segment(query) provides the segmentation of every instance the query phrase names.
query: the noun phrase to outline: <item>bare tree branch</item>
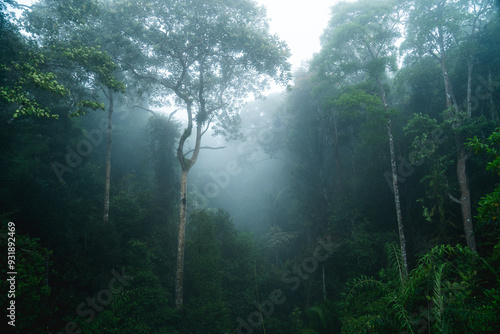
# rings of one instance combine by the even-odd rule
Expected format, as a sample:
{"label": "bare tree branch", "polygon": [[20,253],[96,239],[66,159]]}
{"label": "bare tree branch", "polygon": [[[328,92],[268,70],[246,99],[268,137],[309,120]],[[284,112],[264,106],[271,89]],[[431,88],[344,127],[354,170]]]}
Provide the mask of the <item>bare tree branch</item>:
{"label": "bare tree branch", "polygon": [[30,5],[21,4],[16,1],[10,4],[15,8],[19,9],[22,8],[30,9],[37,8],[49,8],[49,6],[44,6],[36,4]]}
{"label": "bare tree branch", "polygon": [[[157,117],[156,111],[155,113],[153,110],[152,110],[144,107],[140,105],[135,105],[132,107],[142,109],[151,113],[156,117]],[[169,119],[170,121],[170,118]]]}
{"label": "bare tree branch", "polygon": [[169,121],[170,121],[174,114],[178,112],[180,109],[177,109],[171,113],[170,114],[168,120]]}
{"label": "bare tree branch", "polygon": [[128,68],[133,74],[139,78],[144,79],[149,79],[161,84],[164,84],[164,82],[162,79],[155,76],[151,74],[143,74],[138,72],[128,63],[122,60],[118,59],[118,61],[119,61],[128,65],[129,65],[129,68]]}
{"label": "bare tree branch", "polygon": [[[226,148],[226,146],[216,147],[204,146],[199,148],[201,149],[199,150],[203,149],[218,150]],[[194,150],[194,149],[191,149],[191,150],[183,154],[186,155],[190,153],[195,151]]]}
{"label": "bare tree branch", "polygon": [[461,204],[461,202],[456,198],[452,195],[450,194],[452,193],[448,193],[449,198],[453,201],[459,204]]}

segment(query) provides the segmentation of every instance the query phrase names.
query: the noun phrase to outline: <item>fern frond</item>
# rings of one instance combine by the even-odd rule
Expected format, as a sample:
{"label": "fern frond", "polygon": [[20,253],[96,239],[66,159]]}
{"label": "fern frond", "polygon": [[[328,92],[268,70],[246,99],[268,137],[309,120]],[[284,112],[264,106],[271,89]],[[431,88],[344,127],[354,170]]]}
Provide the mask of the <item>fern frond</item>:
{"label": "fern frond", "polygon": [[405,272],[403,267],[403,263],[401,251],[395,242],[390,243],[386,244],[386,253],[389,267],[391,268],[394,274],[396,274],[399,279],[400,285],[403,290],[404,288],[406,279],[405,278]]}
{"label": "fern frond", "polygon": [[400,298],[402,297],[400,293],[391,293],[386,296],[387,304],[390,305],[394,315],[398,320],[401,326],[406,329],[408,333],[414,333],[410,317],[408,313],[403,304],[404,298]]}
{"label": "fern frond", "polygon": [[386,288],[385,284],[373,278],[369,278],[365,276],[361,276],[358,278],[353,279],[352,283],[347,286],[349,290],[344,300],[346,310],[349,306],[349,303],[355,296],[360,290],[372,287],[381,288],[385,292]]}
{"label": "fern frond", "polygon": [[443,322],[443,317],[445,309],[444,302],[444,298],[441,287],[442,285],[443,270],[447,263],[445,262],[439,266],[435,274],[434,281],[433,296],[432,298],[434,313],[436,321],[436,326],[440,333],[446,333],[443,331],[446,326]]}

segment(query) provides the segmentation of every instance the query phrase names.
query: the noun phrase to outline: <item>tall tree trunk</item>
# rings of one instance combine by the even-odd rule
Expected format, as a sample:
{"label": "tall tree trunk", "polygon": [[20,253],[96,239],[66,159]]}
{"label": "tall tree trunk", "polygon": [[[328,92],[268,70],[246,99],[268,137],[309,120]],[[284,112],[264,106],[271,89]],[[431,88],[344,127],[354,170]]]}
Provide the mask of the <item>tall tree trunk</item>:
{"label": "tall tree trunk", "polygon": [[[395,154],[394,142],[392,132],[391,119],[390,121],[390,117],[387,122],[387,130],[389,139],[389,143],[391,164],[392,180],[394,193],[394,197],[396,210],[397,220],[400,243],[401,252],[403,263],[403,267],[405,278],[408,274],[408,266],[405,236],[400,203],[397,169]],[[386,112],[389,112],[389,108],[387,100],[386,94],[381,81],[377,75],[376,79],[380,92],[381,98],[385,108]]]}
{"label": "tall tree trunk", "polygon": [[178,237],[177,260],[176,287],[175,285],[175,298],[176,306],[178,309],[182,308],[183,302],[183,284],[184,262],[185,236],[186,216],[187,204],[187,178],[188,170],[183,169],[181,173],[181,177],[180,206],[180,216]]}
{"label": "tall tree trunk", "polygon": [[397,170],[396,165],[394,144],[392,132],[391,127],[391,120],[389,119],[387,124],[387,128],[389,140],[391,163],[392,178],[393,184],[395,205],[396,209],[398,229],[400,241],[401,254],[402,256],[404,273],[405,277],[408,275],[408,266],[405,236],[400,203]]}
{"label": "tall tree trunk", "polygon": [[455,105],[452,91],[451,84],[449,77],[448,71],[445,64],[445,56],[441,56],[441,66],[444,83],[445,87],[446,101],[446,105],[449,110],[453,107],[454,111],[457,112],[459,111],[458,105]]}
{"label": "tall tree trunk", "polygon": [[351,168],[352,180],[353,198],[357,198],[357,193],[356,172],[356,167],[355,154],[354,135],[353,126],[349,126],[350,134],[350,138],[351,146],[350,144],[351,152]]}
{"label": "tall tree trunk", "polygon": [[335,115],[336,114],[332,113],[332,117],[334,134],[334,139],[335,157],[335,161],[337,172],[337,177],[340,194],[344,192],[343,179],[340,163],[340,157],[338,140],[338,136],[337,125]]}
{"label": "tall tree trunk", "polygon": [[322,267],[322,286],[323,294],[323,298],[326,302],[327,297],[326,294],[326,284],[325,273],[324,264]]}
{"label": "tall tree trunk", "polygon": [[466,170],[466,163],[468,158],[468,154],[466,153],[465,149],[461,148],[458,152],[457,159],[457,174],[460,188],[461,196],[459,200],[461,207],[464,229],[467,245],[473,252],[477,252],[476,240],[475,239],[473,226],[472,215],[470,200],[470,192]]}
{"label": "tall tree trunk", "polygon": [[[184,262],[185,238],[187,203],[187,176],[190,169],[196,161],[199,153],[202,134],[201,128],[202,123],[198,121],[196,128],[196,135],[195,146],[191,158],[186,158],[184,151],[184,145],[186,141],[191,135],[193,126],[192,107],[192,102],[188,99],[186,99],[188,119],[188,126],[184,131],[179,141],[179,145],[177,150],[177,154],[181,167],[181,179],[180,202],[180,208],[179,225],[178,238],[177,261],[175,291],[175,303],[177,309],[181,309],[183,305],[183,284]],[[204,112],[203,108],[200,112]]]}
{"label": "tall tree trunk", "polygon": [[467,107],[467,114],[468,118],[472,118],[472,79],[473,65],[473,61],[472,56],[469,56],[467,60],[467,71],[468,75],[467,84],[467,95],[466,99]]}
{"label": "tall tree trunk", "polygon": [[[457,175],[461,193],[460,202],[467,245],[472,251],[477,252],[477,249],[473,226],[471,206],[470,192],[466,170],[466,165],[469,155],[465,150],[462,143],[458,142],[457,149],[458,149],[457,164]],[[473,63],[473,58],[471,54],[467,61],[468,68],[467,75],[468,73],[467,84],[467,115],[469,119],[472,117],[472,104],[471,100],[472,96],[472,85]]]}
{"label": "tall tree trunk", "polygon": [[458,105],[454,96],[452,87],[446,63],[447,59],[446,53],[446,49],[444,43],[444,38],[442,28],[441,26],[438,26],[438,41],[439,47],[440,57],[436,56],[440,61],[440,65],[442,72],[444,82],[446,98],[446,105],[449,110],[452,106],[454,110],[458,115],[459,110]]}
{"label": "tall tree trunk", "polygon": [[493,88],[493,83],[491,70],[489,67],[488,80],[488,94],[490,105],[490,109],[492,121],[494,121],[497,126],[499,125],[498,117],[497,117],[493,94],[494,89]]}
{"label": "tall tree trunk", "polygon": [[106,224],[109,220],[110,183],[111,159],[111,148],[112,140],[111,136],[112,128],[112,115],[114,107],[113,92],[111,88],[109,88],[108,91],[109,106],[108,111],[107,137],[106,159],[105,180],[104,208],[103,222]]}
{"label": "tall tree trunk", "polygon": [[[461,207],[462,218],[466,240],[467,244],[472,251],[477,252],[476,242],[474,236],[470,197],[470,192],[466,169],[466,164],[468,156],[459,137],[459,134],[455,134],[455,138],[457,151],[457,176],[460,188],[461,197],[458,201]],[[446,104],[448,109],[453,109],[455,118],[459,121],[459,114],[460,110],[456,101],[448,73],[446,62],[446,56],[442,33],[440,28],[438,39],[441,54],[440,63],[444,81],[446,98]],[[467,112],[469,119],[471,116],[472,108],[470,100],[471,96],[472,77],[473,63],[471,59],[468,59],[467,98]],[[452,127],[456,129],[461,125],[457,121]]]}

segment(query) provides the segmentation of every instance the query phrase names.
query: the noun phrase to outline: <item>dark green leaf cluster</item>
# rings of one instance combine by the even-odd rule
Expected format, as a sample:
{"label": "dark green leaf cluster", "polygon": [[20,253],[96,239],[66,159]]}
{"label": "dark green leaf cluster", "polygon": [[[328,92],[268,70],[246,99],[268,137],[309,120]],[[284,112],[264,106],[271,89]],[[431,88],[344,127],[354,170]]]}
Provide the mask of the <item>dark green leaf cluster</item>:
{"label": "dark green leaf cluster", "polygon": [[[401,275],[387,274],[393,271],[399,274],[401,268],[389,259],[387,270],[380,273],[381,280],[360,276],[347,285],[344,300],[343,328],[348,332],[361,332],[382,333],[390,331],[405,331],[409,333],[417,333],[425,330],[438,333],[492,332],[498,325],[496,315],[497,311],[492,311],[498,299],[495,293],[485,289],[490,283],[481,279],[493,272],[489,264],[466,248],[441,245],[434,248],[420,259],[417,266],[407,278],[401,279]],[[390,248],[389,258],[397,256],[397,247]]]}

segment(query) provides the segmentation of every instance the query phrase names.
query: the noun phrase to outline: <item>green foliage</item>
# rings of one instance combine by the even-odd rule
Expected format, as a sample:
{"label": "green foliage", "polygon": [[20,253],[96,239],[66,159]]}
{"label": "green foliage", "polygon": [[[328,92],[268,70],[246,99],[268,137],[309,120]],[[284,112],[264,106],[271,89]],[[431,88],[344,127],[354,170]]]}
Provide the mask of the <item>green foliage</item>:
{"label": "green foliage", "polygon": [[343,94],[336,100],[332,103],[342,116],[350,120],[361,122],[360,135],[366,145],[371,145],[379,143],[385,143],[387,140],[387,130],[386,126],[387,120],[395,111],[391,109],[388,114],[385,110],[380,96],[374,94],[358,88],[354,88],[348,92]]}
{"label": "green foliage", "polygon": [[473,138],[468,140],[466,147],[470,148],[476,152],[476,154],[481,153],[486,153],[491,160],[487,165],[486,169],[496,174],[500,175],[500,128],[498,128],[485,140],[487,141],[483,142],[476,136]]}
{"label": "green foliage", "polygon": [[273,249],[279,249],[287,246],[291,243],[290,242],[294,240],[296,236],[292,233],[287,232],[282,230],[279,226],[274,226],[270,228],[270,230],[266,236],[268,237],[268,246]]}
{"label": "green foliage", "polygon": [[382,102],[379,97],[369,94],[364,91],[356,89],[348,93],[342,94],[339,99],[334,101],[334,105],[345,112],[346,116],[354,118],[360,114],[367,113],[371,113],[382,112],[383,108]]}
{"label": "green foliage", "polygon": [[[499,234],[500,230],[498,226],[498,219],[500,219],[500,186],[498,183],[495,189],[490,193],[483,196],[480,200],[478,204],[476,219],[478,220],[477,227],[478,231],[485,239],[484,247],[493,258],[493,260],[496,264],[500,259],[500,239]],[[466,147],[476,152],[476,154],[485,153],[489,159],[486,166],[486,170],[491,171],[492,173],[500,175],[500,128],[497,128],[485,141],[481,141],[477,136],[467,141]]]}
{"label": "green foliage", "polygon": [[413,136],[412,148],[414,152],[410,158],[410,162],[413,164],[417,164],[421,160],[428,158],[434,153],[435,153],[442,138],[438,138],[437,134],[444,132],[438,128],[439,126],[437,120],[432,118],[426,114],[418,113],[420,114],[414,114],[407,124],[404,128],[405,136]]}
{"label": "green foliage", "polygon": [[244,316],[247,309],[251,306],[255,283],[253,278],[255,268],[251,261],[255,258],[252,241],[236,231],[228,214],[221,210],[205,210],[192,213],[187,229],[186,264],[185,280],[186,302],[182,327],[183,332],[190,332],[223,333],[233,326],[233,321],[239,316]]}
{"label": "green foliage", "polygon": [[39,239],[32,238],[20,232],[18,227],[14,229],[14,233],[9,233],[8,224],[9,220],[2,216],[1,223],[0,239],[4,253],[2,259],[7,267],[7,242],[13,242],[15,250],[14,271],[18,273],[15,276],[15,295],[8,298],[9,283],[6,279],[2,280],[0,286],[4,292],[0,298],[2,305],[8,305],[12,299],[15,303],[15,333],[45,333],[44,329],[50,310],[50,302],[51,288],[49,284],[49,277],[52,272],[52,252],[41,245]]}
{"label": "green foliage", "polygon": [[173,322],[178,318],[174,310],[169,307],[170,294],[162,287],[159,277],[154,272],[153,260],[154,256],[151,251],[150,247],[145,241],[131,240],[128,244],[127,250],[130,262],[125,271],[127,275],[131,276],[130,285],[125,286],[123,290],[113,296],[113,301],[88,324],[82,323],[83,332],[88,333],[172,333],[173,328],[165,324]]}
{"label": "green foliage", "polygon": [[4,85],[0,86],[0,100],[7,104],[14,105],[17,109],[13,112],[13,117],[26,116],[47,117],[58,118],[58,114],[51,114],[49,109],[38,103],[34,97],[34,93],[38,90],[48,92],[56,96],[64,97],[69,93],[67,89],[56,80],[56,75],[50,72],[46,72],[41,68],[46,60],[43,54],[37,54],[31,53],[26,55],[20,54],[21,60],[12,61],[10,64],[0,64],[0,72],[6,77],[10,77],[10,82]]}
{"label": "green foliage", "polygon": [[489,332],[498,326],[495,312],[490,312],[497,302],[496,294],[481,289],[488,283],[481,279],[492,270],[483,258],[479,258],[466,247],[441,245],[434,248],[420,259],[417,265],[402,284],[394,273],[400,272],[394,262],[390,260],[388,270],[380,273],[381,280],[361,276],[347,285],[344,300],[343,330],[347,332],[362,332],[381,333],[389,331],[407,331],[413,333],[420,332],[424,329],[437,333],[466,333],[471,330],[475,332]]}
{"label": "green foliage", "polygon": [[[39,45],[43,44],[45,48],[38,47],[35,43],[31,43],[26,38],[9,31],[12,36],[7,40],[6,47],[12,49],[6,58],[2,57],[0,65],[0,71],[7,80],[3,80],[0,84],[0,101],[15,107],[13,114],[14,119],[20,116],[33,116],[58,118],[58,114],[51,113],[45,94],[59,99],[66,97],[66,104],[69,99],[76,100],[74,104],[79,108],[71,115],[80,115],[86,109],[104,109],[104,103],[74,97],[76,91],[83,88],[89,82],[84,82],[82,77],[78,78],[80,86],[74,87],[74,78],[70,79],[71,74],[60,70],[63,65],[67,68],[75,65],[83,67],[88,75],[87,81],[93,81],[89,79],[95,76],[95,81],[116,91],[125,91],[125,85],[113,76],[118,67],[113,61],[108,54],[93,46],[86,47],[81,45],[69,47],[67,42],[62,36],[54,37],[64,29],[63,25],[53,26],[50,30],[43,26],[44,21],[49,21],[58,15],[62,18],[66,25],[73,23],[81,24],[86,23],[89,17],[96,14],[96,2],[92,1],[65,2],[55,1],[43,6],[35,6],[25,18],[28,30],[33,34],[39,34]],[[43,19],[36,14],[40,11],[51,14]],[[63,43],[64,47],[55,47]]]}
{"label": "green foliage", "polygon": [[65,1],[45,1],[40,4],[48,7],[44,7],[53,13],[57,13],[64,22],[70,22],[78,24],[84,24],[89,21],[89,17],[96,16],[99,14],[98,0],[69,0]]}
{"label": "green foliage", "polygon": [[349,81],[363,75],[379,79],[385,74],[386,70],[396,70],[396,49],[393,43],[400,35],[399,31],[395,28],[398,22],[398,18],[393,9],[394,3],[381,1],[358,1],[353,3],[344,2],[338,3],[332,11],[333,15],[322,37],[323,48],[313,63],[313,67],[317,66],[320,71],[320,75],[328,76]]}
{"label": "green foliage", "polygon": [[[478,257],[467,248],[460,245],[454,246],[441,245],[434,248],[420,259],[419,264],[412,272],[412,279],[406,291],[406,299],[415,309],[415,305],[427,303],[430,314],[434,317],[428,320],[433,330],[440,332],[448,332],[461,333],[470,330],[482,332],[492,331],[496,323],[495,315],[488,311],[494,301],[493,299],[486,297],[483,290],[488,283],[482,279],[492,274],[492,269],[484,259]],[[496,284],[498,284],[498,278],[496,278]]]}
{"label": "green foliage", "polygon": [[114,77],[113,74],[118,68],[118,66],[106,52],[101,50],[99,47],[81,46],[72,48],[68,49],[68,48],[61,50],[62,55],[68,59],[77,63],[84,67],[88,71],[97,75],[97,81],[103,85],[114,90],[116,92],[125,92],[125,84]]}
{"label": "green foliage", "polygon": [[[355,332],[376,332],[393,331],[399,324],[405,329],[408,325],[408,317],[407,313],[402,306],[402,302],[398,297],[398,292],[404,288],[406,280],[403,274],[403,269],[400,251],[395,243],[387,244],[386,249],[388,261],[388,267],[382,270],[379,275],[384,280],[378,280],[372,277],[361,276],[354,279],[346,285],[343,301],[343,331],[348,333]],[[368,300],[372,301],[369,303],[365,302]]]}
{"label": "green foliage", "polygon": [[307,329],[302,329],[297,333],[304,334],[323,334],[338,333],[340,329],[339,315],[337,309],[337,305],[336,305],[330,301],[326,300],[325,301],[306,310],[307,325]]}
{"label": "green foliage", "polygon": [[83,1],[41,1],[27,12],[23,19],[26,29],[43,49],[53,71],[57,73],[59,80],[63,82],[69,91],[65,102],[71,111],[70,116],[77,116],[84,115],[87,110],[105,110],[104,103],[99,101],[103,96],[98,96],[97,90],[106,88],[116,92],[125,92],[125,83],[117,79],[119,67],[107,52],[105,48],[101,48],[92,37],[96,36],[89,28],[98,29],[100,5],[97,1],[91,0]]}

